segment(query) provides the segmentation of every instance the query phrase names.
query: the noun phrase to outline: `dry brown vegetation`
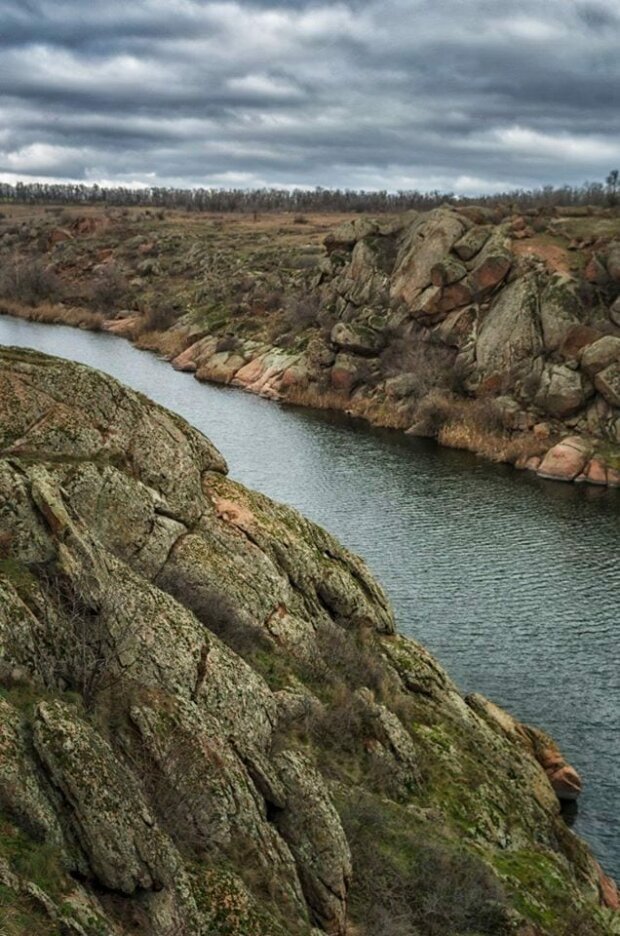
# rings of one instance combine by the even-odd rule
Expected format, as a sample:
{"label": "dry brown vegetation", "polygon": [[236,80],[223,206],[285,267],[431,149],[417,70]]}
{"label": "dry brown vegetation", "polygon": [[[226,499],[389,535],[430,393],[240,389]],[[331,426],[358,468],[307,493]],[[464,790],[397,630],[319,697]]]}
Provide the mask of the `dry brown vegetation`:
{"label": "dry brown vegetation", "polygon": [[101,314],[85,308],[62,305],[44,301],[33,307],[14,300],[0,299],[0,314],[6,314],[30,321],[51,324],[63,324],[95,331],[100,330],[105,319]]}

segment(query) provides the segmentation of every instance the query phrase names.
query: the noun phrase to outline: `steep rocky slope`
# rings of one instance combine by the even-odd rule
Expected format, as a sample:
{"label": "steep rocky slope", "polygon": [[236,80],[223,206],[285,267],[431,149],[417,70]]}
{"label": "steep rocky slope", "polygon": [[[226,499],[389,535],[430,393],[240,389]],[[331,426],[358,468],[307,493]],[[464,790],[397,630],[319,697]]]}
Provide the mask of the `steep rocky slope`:
{"label": "steep rocky slope", "polygon": [[581,783],[548,736],[522,725],[479,695],[464,699],[437,663],[418,644],[397,635],[390,606],[362,562],[302,516],[228,479],[225,462],[209,441],[180,419],[101,373],[32,352],[0,349],[0,931],[9,934],[122,934],[238,936],[324,933],[340,936],[492,934],[609,934],[618,931],[618,891],[561,817],[559,799],[578,796]]}
{"label": "steep rocky slope", "polygon": [[0,311],[43,320],[104,327],[171,358],[177,368],[193,372],[198,379],[232,384],[277,399],[346,410],[373,422],[436,438],[442,443],[537,471],[542,477],[620,486],[620,217],[610,209],[539,209],[522,218],[506,210],[447,205],[429,212],[382,218],[352,217],[330,232],[329,219],[239,218],[98,214],[66,219],[68,225],[56,228],[54,216],[40,213],[18,225],[7,218],[0,227]]}
{"label": "steep rocky slope", "polygon": [[[326,253],[310,286],[316,301],[316,319],[293,338],[293,349],[260,348],[253,340],[224,349],[211,335],[196,339],[175,361],[177,367],[195,371],[199,378],[228,382],[268,395],[344,408],[379,423],[438,438],[443,444],[466,448],[537,471],[543,477],[620,485],[620,241],[609,236],[569,242],[560,219],[540,224],[538,237],[522,217],[494,225],[490,211],[447,207],[385,223],[364,218],[344,224],[325,239]],[[175,328],[189,333],[183,319]]]}

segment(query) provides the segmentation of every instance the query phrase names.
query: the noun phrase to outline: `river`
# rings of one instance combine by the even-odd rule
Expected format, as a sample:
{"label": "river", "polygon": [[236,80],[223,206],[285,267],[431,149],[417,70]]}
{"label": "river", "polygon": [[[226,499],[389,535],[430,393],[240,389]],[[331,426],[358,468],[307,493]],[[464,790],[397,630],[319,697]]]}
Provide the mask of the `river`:
{"label": "river", "polygon": [[510,710],[517,718],[549,730],[586,782],[574,829],[589,841],[606,870],[620,878],[620,727],[620,619],[620,492],[546,481],[393,432],[374,430],[339,415],[282,406],[239,391],[202,384],[116,336],[0,318],[0,343],[37,349],[97,367],[180,414],[209,437],[227,457],[232,477],[298,509],[324,526],[365,559],[386,588],[396,610],[400,630],[422,641],[439,659],[464,691],[479,691]]}

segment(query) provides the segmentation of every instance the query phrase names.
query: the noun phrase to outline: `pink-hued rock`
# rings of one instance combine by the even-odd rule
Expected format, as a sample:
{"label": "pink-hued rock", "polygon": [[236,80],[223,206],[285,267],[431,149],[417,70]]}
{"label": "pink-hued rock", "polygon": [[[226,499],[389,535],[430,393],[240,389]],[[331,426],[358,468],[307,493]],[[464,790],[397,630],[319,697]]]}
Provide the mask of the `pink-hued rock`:
{"label": "pink-hued rock", "polygon": [[238,370],[244,366],[245,359],[238,354],[227,352],[221,352],[215,354],[197,368],[196,375],[198,380],[227,384],[231,382]]}
{"label": "pink-hued rock", "polygon": [[489,294],[502,282],[508,273],[512,264],[509,256],[501,254],[488,256],[471,274],[470,281],[472,292],[478,297]]}
{"label": "pink-hued rock", "polygon": [[567,763],[562,766],[556,766],[549,769],[545,768],[547,775],[556,794],[560,800],[573,801],[577,799],[582,791],[582,782],[580,777],[576,770]]}
{"label": "pink-hued rock", "polygon": [[577,360],[584,349],[598,340],[601,336],[601,332],[596,329],[586,325],[578,324],[569,329],[562,342],[559,350],[562,357],[566,360]]}
{"label": "pink-hued rock", "polygon": [[607,467],[597,458],[592,458],[588,464],[585,471],[585,479],[588,483],[598,485],[607,485]]}
{"label": "pink-hued rock", "polygon": [[546,453],[538,470],[538,477],[564,481],[573,481],[584,469],[589,459],[589,450],[585,442],[578,437],[569,437],[560,442]]}
{"label": "pink-hued rock", "polygon": [[599,257],[594,253],[584,269],[584,276],[587,281],[594,284],[603,285],[607,282],[609,278],[607,270]]}
{"label": "pink-hued rock", "polygon": [[539,469],[542,460],[540,456],[530,456],[526,461],[524,466],[525,470],[532,471],[536,471]]}
{"label": "pink-hued rock", "polygon": [[264,372],[264,366],[261,358],[257,357],[239,369],[235,375],[234,385],[249,387],[261,378]]}
{"label": "pink-hued rock", "polygon": [[177,370],[184,372],[195,372],[197,368],[196,356],[199,350],[201,342],[196,342],[175,357],[171,362],[173,367]]}
{"label": "pink-hued rock", "polygon": [[620,910],[620,895],[617,884],[612,878],[605,874],[599,863],[595,862],[596,867],[599,873],[599,892],[601,904],[609,909],[616,911]]}
{"label": "pink-hued rock", "polygon": [[134,333],[134,329],[139,321],[139,316],[127,316],[127,317],[105,321],[102,326],[102,329],[109,332],[123,337],[132,338]]}

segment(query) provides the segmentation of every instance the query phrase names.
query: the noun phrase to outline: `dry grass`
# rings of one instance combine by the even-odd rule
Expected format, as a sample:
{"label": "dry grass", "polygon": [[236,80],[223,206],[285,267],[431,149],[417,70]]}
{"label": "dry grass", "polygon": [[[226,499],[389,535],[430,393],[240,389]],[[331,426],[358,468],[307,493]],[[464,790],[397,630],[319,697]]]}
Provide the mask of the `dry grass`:
{"label": "dry grass", "polygon": [[188,341],[187,337],[178,332],[166,331],[145,331],[136,335],[131,339],[137,348],[154,352],[168,358],[174,358],[188,347]]}
{"label": "dry grass", "polygon": [[442,427],[437,436],[438,443],[445,446],[469,451],[495,462],[513,464],[519,460],[542,454],[549,448],[549,443],[542,441],[532,433],[523,433],[512,435],[505,432],[486,430],[474,422],[468,422],[462,418],[454,422],[448,423]]}
{"label": "dry grass", "polygon": [[326,409],[340,411],[350,410],[351,402],[347,395],[333,390],[321,390],[316,384],[312,384],[306,387],[296,386],[289,389],[286,398],[286,402],[301,406],[318,409]]}
{"label": "dry grass", "polygon": [[43,302],[35,306],[30,306],[17,301],[2,299],[0,303],[0,314],[8,315],[30,321],[51,324],[63,324],[95,331],[100,330],[104,321],[104,317],[101,313],[80,307],[65,306],[48,302]]}

